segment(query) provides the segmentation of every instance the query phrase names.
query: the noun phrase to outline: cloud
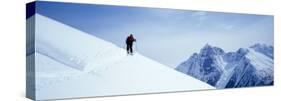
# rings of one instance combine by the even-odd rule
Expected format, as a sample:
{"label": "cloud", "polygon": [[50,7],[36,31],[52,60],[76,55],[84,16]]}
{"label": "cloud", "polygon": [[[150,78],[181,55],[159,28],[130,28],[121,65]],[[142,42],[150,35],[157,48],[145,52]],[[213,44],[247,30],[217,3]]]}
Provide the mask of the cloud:
{"label": "cloud", "polygon": [[196,11],[192,13],[191,16],[196,17],[204,16],[207,15],[207,12],[201,11]]}
{"label": "cloud", "polygon": [[228,30],[233,28],[235,26],[231,25],[227,25],[226,24],[225,29],[229,29]]}
{"label": "cloud", "polygon": [[234,28],[236,26],[229,24],[221,24],[221,26],[223,29],[230,30]]}
{"label": "cloud", "polygon": [[196,25],[198,27],[200,27],[208,17],[207,16],[207,12],[201,11],[194,11],[193,13],[192,11],[191,17],[198,21]]}

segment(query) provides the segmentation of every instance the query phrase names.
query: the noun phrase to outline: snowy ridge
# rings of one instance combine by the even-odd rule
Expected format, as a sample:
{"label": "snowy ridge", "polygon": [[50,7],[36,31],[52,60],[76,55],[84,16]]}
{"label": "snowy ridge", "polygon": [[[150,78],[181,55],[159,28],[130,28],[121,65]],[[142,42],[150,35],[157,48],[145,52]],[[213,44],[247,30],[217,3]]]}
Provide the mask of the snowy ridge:
{"label": "snowy ridge", "polygon": [[272,67],[273,61],[273,60],[267,57],[267,56],[260,53],[253,51],[255,50],[249,49],[249,52],[246,56],[250,61],[253,66],[258,68],[255,69],[260,70],[265,69],[269,68],[270,69],[274,67]]}
{"label": "snowy ridge", "polygon": [[273,47],[269,45],[263,44],[257,43],[259,44],[256,44],[250,47],[251,49],[255,50],[255,51],[263,54],[273,59],[274,58],[273,51]]}
{"label": "snowy ridge", "polygon": [[180,64],[176,69],[177,70],[185,74],[192,76],[217,88],[228,88],[239,87],[258,86],[273,85],[273,56],[273,47],[262,44],[256,44],[248,48],[241,48],[236,52],[232,52],[226,53],[221,49],[217,47],[213,47],[208,44],[202,48],[198,56],[197,52],[187,60]]}
{"label": "snowy ridge", "polygon": [[103,96],[146,93],[169,92],[173,91],[194,90],[214,89],[214,87],[192,77],[188,76],[139,54],[135,52],[134,56],[127,56],[125,49],[120,48],[113,44],[73,28],[69,26],[53,20],[39,14],[36,14],[36,52],[36,97],[38,100],[45,99],[52,99],[63,98],[80,97]]}

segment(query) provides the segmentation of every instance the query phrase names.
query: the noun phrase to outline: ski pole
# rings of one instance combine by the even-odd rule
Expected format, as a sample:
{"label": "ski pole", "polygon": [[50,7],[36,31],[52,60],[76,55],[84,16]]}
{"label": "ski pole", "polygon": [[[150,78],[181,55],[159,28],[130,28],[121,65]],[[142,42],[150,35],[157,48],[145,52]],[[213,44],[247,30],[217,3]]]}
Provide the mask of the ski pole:
{"label": "ski pole", "polygon": [[136,43],[136,52],[137,50],[137,41]]}
{"label": "ski pole", "polygon": [[125,43],[123,48],[126,50],[126,45]]}

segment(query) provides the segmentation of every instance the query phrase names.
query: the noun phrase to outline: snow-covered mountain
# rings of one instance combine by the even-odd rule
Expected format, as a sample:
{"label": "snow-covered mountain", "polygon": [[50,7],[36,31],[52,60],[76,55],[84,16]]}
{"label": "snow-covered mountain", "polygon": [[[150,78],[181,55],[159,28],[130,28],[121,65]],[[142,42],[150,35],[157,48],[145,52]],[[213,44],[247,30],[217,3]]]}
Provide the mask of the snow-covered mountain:
{"label": "snow-covered mountain", "polygon": [[[36,13],[31,19],[35,19],[36,24],[35,31],[35,54],[35,64],[36,100],[81,97],[104,96],[131,94],[153,93],[162,92],[197,90],[214,89],[215,88],[206,83],[181,73],[177,71],[137,53],[132,56],[128,56],[125,50],[113,44],[83,32],[64,24]],[[32,21],[34,20],[27,20]]]}
{"label": "snow-covered mountain", "polygon": [[256,44],[250,47],[251,48],[253,49],[257,52],[259,52],[273,59],[274,58],[273,51],[273,47],[269,45],[263,44]]}
{"label": "snow-covered mountain", "polygon": [[273,47],[268,45],[260,44],[256,44],[248,48],[240,48],[238,51],[225,53],[222,49],[217,47],[213,47],[208,44],[202,48],[199,54],[195,53],[187,60],[182,63],[175,69],[183,73],[194,77],[213,86],[217,88],[228,88],[243,87],[256,86],[273,85],[274,79],[273,81],[273,76],[274,71],[273,66]]}

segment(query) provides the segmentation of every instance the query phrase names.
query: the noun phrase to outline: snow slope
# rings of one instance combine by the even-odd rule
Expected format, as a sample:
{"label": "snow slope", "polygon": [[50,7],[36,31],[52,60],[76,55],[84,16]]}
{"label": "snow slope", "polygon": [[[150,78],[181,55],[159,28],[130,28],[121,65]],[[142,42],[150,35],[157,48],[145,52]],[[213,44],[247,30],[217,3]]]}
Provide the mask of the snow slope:
{"label": "snow slope", "polygon": [[77,97],[106,96],[129,94],[151,93],[164,92],[179,91],[200,90],[213,89],[215,88],[205,83],[190,76],[188,76],[137,53],[133,56],[128,56],[125,50],[115,45],[83,32],[39,14],[35,14],[36,22],[36,47],[35,57],[36,67],[36,100],[68,98]]}

